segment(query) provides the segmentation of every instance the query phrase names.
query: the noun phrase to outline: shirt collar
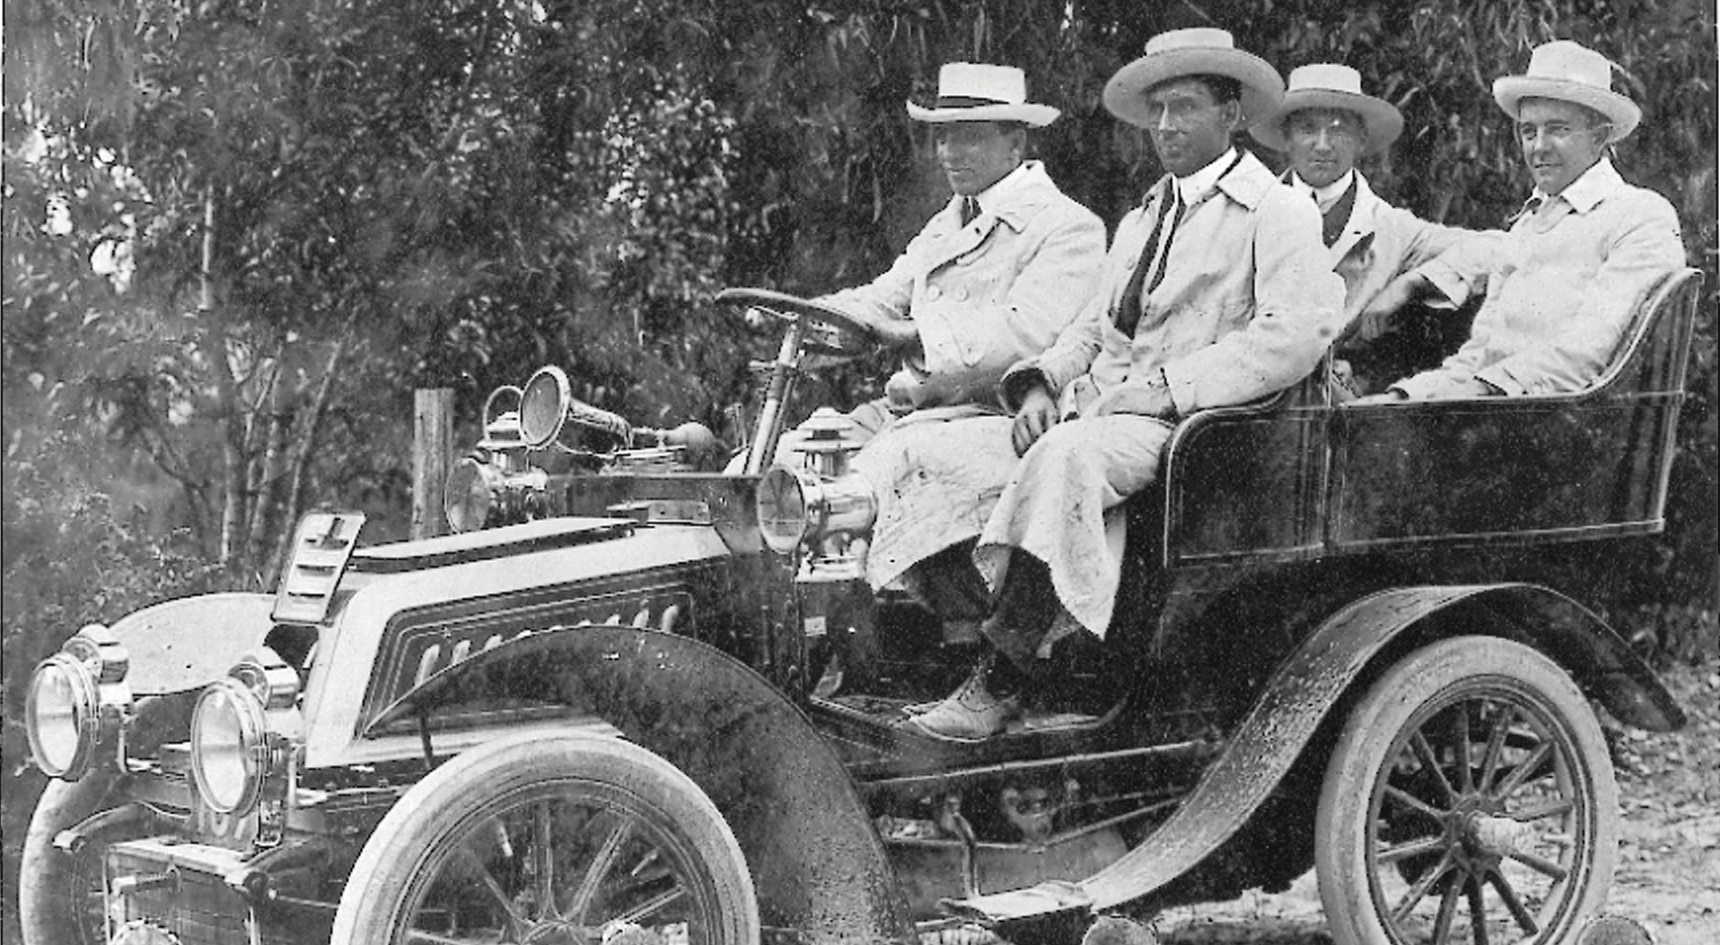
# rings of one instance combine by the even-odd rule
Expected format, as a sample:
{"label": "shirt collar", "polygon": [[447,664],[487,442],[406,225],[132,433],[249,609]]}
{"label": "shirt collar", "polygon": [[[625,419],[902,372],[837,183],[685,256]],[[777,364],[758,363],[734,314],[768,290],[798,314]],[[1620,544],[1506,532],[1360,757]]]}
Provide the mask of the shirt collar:
{"label": "shirt collar", "polygon": [[1215,188],[1219,180],[1231,166],[1237,157],[1235,147],[1228,147],[1224,153],[1202,168],[1185,177],[1173,178],[1180,197],[1185,207],[1196,203]]}
{"label": "shirt collar", "polygon": [[[1026,225],[1027,212],[1043,202],[1040,184],[1042,178],[1047,182],[1042,163],[1036,160],[1025,161],[979,194],[974,195],[982,215],[989,213],[998,217],[1018,231]],[[961,196],[952,196],[950,211],[959,219]]]}
{"label": "shirt collar", "polygon": [[1007,199],[1010,192],[1018,187],[1027,175],[1028,162],[1024,161],[1002,177],[985,190],[975,196],[983,209]]}
{"label": "shirt collar", "polygon": [[1324,214],[1336,201],[1343,197],[1356,177],[1356,172],[1352,168],[1338,179],[1323,187],[1315,187],[1309,184],[1293,171],[1289,174],[1291,187],[1304,196],[1312,195]]}
{"label": "shirt collar", "polygon": [[[1610,195],[1624,187],[1625,183],[1608,158],[1603,155],[1600,160],[1567,186],[1556,196],[1563,199],[1577,213],[1586,214]],[[1534,196],[1545,200],[1552,199],[1538,187],[1534,191]]]}

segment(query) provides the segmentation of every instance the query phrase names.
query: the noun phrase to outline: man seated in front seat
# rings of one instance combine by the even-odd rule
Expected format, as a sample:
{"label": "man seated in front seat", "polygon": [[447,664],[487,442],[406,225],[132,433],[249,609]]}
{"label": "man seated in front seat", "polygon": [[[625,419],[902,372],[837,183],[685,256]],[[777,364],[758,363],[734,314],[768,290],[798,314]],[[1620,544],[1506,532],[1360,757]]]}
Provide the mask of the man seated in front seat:
{"label": "man seated in front seat", "polygon": [[1010,363],[1045,350],[1074,318],[1096,285],[1105,254],[1106,231],[1099,217],[1060,191],[1039,161],[1025,160],[1028,129],[1046,127],[1059,116],[1058,109],[1026,101],[1025,76],[1019,68],[987,64],[951,63],[940,68],[938,100],[930,108],[907,102],[909,117],[935,126],[936,154],[954,196],[926,224],[888,271],[869,283],[820,298],[877,331],[887,347],[902,351],[903,367],[886,383],[886,397],[862,405],[849,414],[867,438],[896,417],[922,407],[978,404],[995,410],[996,383]]}
{"label": "man seated in front seat", "polygon": [[[1503,234],[1498,231],[1479,232],[1427,222],[1378,198],[1356,166],[1357,158],[1386,152],[1403,130],[1403,115],[1388,101],[1362,93],[1360,73],[1345,65],[1316,62],[1293,69],[1285,97],[1271,116],[1249,128],[1253,138],[1287,155],[1292,165],[1285,178],[1292,188],[1320,205],[1323,237],[1334,268],[1346,283],[1346,330],[1337,343],[1340,360],[1334,363],[1334,394],[1345,400],[1377,390],[1381,381],[1397,380],[1401,372],[1375,378],[1375,370],[1390,370],[1402,358],[1381,357],[1379,337],[1393,317],[1416,305],[1432,312],[1455,311],[1484,289],[1486,274]],[[1375,367],[1352,372],[1361,363]]]}
{"label": "man seated in front seat", "polygon": [[1632,133],[1642,114],[1632,100],[1611,89],[1611,63],[1605,56],[1571,41],[1554,41],[1534,49],[1527,75],[1499,77],[1492,88],[1498,105],[1516,122],[1516,134],[1535,186],[1532,196],[1515,220],[1488,281],[1488,294],[1465,344],[1439,367],[1397,382],[1385,393],[1365,401],[1559,393],[1581,390],[1598,378],[1622,339],[1636,302],[1659,277],[1682,266],[1685,258],[1676,211],[1663,196],[1623,181],[1608,157],[1609,146]]}
{"label": "man seated in front seat", "polygon": [[1144,56],[1121,69],[1107,84],[1103,103],[1116,117],[1147,130],[1166,174],[1119,226],[1098,293],[1050,351],[1012,367],[1002,386],[1018,416],[1003,434],[1023,456],[985,523],[971,561],[998,595],[996,607],[981,628],[989,647],[964,686],[907,724],[935,737],[974,741],[999,733],[1022,709],[1025,694],[1041,678],[1040,657],[1059,633],[1082,631],[1102,637],[1108,629],[1122,566],[1120,533],[1106,522],[1121,523],[1119,503],[1154,480],[1177,418],[1210,407],[1244,403],[1290,386],[1312,372],[1342,326],[1344,288],[1321,245],[1319,209],[1232,141],[1236,132],[1269,113],[1282,95],[1283,81],[1267,62],[1236,48],[1228,31],[1188,28],[1153,37]]}

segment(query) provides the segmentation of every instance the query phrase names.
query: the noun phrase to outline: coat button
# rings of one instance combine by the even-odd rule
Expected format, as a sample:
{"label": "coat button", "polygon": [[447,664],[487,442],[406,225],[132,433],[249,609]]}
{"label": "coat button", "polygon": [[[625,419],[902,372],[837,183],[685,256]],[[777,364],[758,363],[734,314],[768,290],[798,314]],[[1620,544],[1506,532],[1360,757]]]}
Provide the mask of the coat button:
{"label": "coat button", "polygon": [[967,301],[969,294],[965,287],[955,289],[954,297],[959,301]]}
{"label": "coat button", "polygon": [[941,289],[937,286],[933,285],[928,287],[925,292],[927,300],[936,300],[941,297],[942,293]]}

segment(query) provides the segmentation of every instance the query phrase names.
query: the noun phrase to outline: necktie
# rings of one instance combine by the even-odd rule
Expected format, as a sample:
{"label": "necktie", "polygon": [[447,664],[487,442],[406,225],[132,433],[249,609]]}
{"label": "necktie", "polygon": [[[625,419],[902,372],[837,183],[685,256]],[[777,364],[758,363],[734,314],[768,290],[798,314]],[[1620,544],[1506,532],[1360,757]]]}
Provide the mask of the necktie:
{"label": "necktie", "polygon": [[970,196],[964,196],[961,203],[960,214],[961,226],[965,227],[973,221],[980,214],[980,208],[977,199]]}
{"label": "necktie", "polygon": [[1530,196],[1525,202],[1520,210],[1506,221],[1508,226],[1521,218],[1534,216],[1547,201],[1545,197],[1537,193]]}
{"label": "necktie", "polygon": [[[1354,209],[1357,190],[1357,183],[1353,180],[1344,193],[1322,208],[1322,237],[1326,246],[1331,247],[1342,234]],[[1319,203],[1317,194],[1314,199]]]}
{"label": "necktie", "polygon": [[[1143,245],[1142,252],[1118,305],[1115,321],[1119,329],[1126,335],[1132,336],[1142,313],[1144,293],[1156,287],[1164,276],[1165,260],[1171,239],[1183,213],[1183,207],[1176,186],[1168,187],[1172,208],[1160,214],[1153,230]],[[1148,282],[1146,272],[1154,268],[1153,278]],[[1166,226],[1167,217],[1171,224]]]}

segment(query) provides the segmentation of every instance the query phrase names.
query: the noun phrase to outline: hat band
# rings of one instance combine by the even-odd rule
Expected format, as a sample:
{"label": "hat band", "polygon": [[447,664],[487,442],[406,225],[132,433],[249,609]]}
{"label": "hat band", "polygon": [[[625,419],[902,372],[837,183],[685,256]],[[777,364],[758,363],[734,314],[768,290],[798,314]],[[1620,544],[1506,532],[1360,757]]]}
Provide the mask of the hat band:
{"label": "hat band", "polygon": [[999,105],[1009,105],[1014,103],[999,99],[959,96],[940,96],[935,102],[934,107],[939,109],[952,108],[972,108]]}

